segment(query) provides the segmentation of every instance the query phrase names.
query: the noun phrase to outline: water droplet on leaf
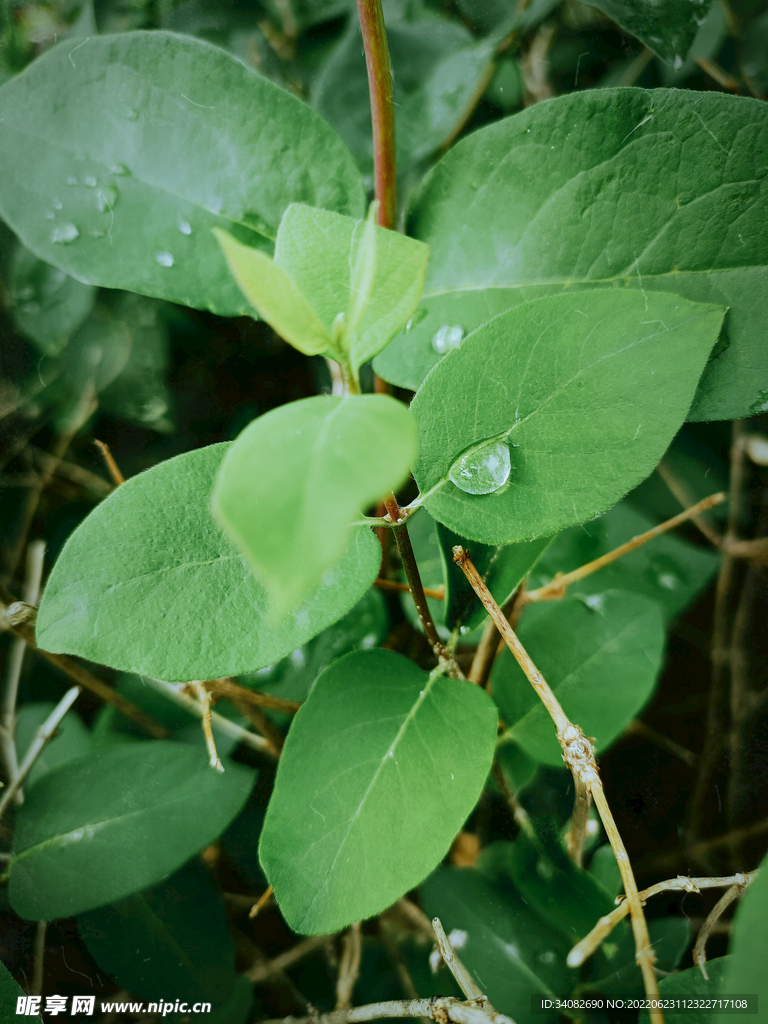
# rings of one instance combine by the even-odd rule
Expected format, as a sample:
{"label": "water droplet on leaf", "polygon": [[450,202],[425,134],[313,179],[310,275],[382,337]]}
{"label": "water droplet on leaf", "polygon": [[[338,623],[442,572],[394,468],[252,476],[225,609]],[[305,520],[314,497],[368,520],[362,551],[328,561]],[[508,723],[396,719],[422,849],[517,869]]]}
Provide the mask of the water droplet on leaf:
{"label": "water droplet on leaf", "polygon": [[406,323],[405,331],[409,331],[423,321],[426,316],[428,311],[423,308],[418,308]]}
{"label": "water droplet on leaf", "polygon": [[120,163],[117,163],[112,165],[109,169],[111,173],[117,176],[125,176],[129,174],[129,169],[125,165]]}
{"label": "water droplet on leaf", "polygon": [[165,267],[171,267],[174,263],[174,257],[169,251],[160,251],[155,254],[155,259],[158,264]]}
{"label": "water droplet on leaf", "polygon": [[78,186],[78,179],[74,176],[68,176],[65,183],[69,186]]}
{"label": "water droplet on leaf", "polygon": [[506,440],[493,439],[475,446],[464,453],[454,462],[449,471],[449,479],[465,493],[479,495],[492,493],[500,489],[509,479],[511,468],[509,445]]}
{"label": "water droplet on leaf", "polygon": [[95,188],[97,184],[97,179],[92,175],[85,175],[83,178],[83,184],[87,187],[91,188]]}
{"label": "water droplet on leaf", "polygon": [[129,108],[126,113],[126,116],[129,121],[137,121],[139,117],[139,111],[134,108]]}
{"label": "water droplet on leaf", "polygon": [[459,346],[464,336],[463,329],[459,326],[442,325],[435,333],[432,338],[432,344],[433,348],[438,354],[443,355]]}
{"label": "water droplet on leaf", "polygon": [[96,204],[99,212],[111,211],[115,206],[119,196],[117,189],[114,186],[108,185],[97,190],[95,194]]}
{"label": "water droplet on leaf", "polygon": [[181,233],[188,236],[192,233],[192,228],[189,222],[183,218],[179,218],[177,222],[178,228]]}
{"label": "water droplet on leaf", "polygon": [[79,236],[79,229],[73,224],[69,223],[65,223],[55,227],[50,236],[50,241],[55,244],[68,244],[74,242]]}
{"label": "water droplet on leaf", "polygon": [[63,205],[61,201],[57,198],[53,198],[52,203],[53,207],[57,210],[61,210]]}

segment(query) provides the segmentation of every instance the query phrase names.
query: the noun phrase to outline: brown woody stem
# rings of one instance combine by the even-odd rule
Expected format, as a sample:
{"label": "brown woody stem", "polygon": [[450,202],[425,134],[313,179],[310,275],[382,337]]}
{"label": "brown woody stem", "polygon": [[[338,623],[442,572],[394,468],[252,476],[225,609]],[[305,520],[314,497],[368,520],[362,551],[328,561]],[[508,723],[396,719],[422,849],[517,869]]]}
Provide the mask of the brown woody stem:
{"label": "brown woody stem", "polygon": [[396,224],[396,187],[395,132],[392,75],[381,0],[357,0],[358,11],[366,59],[372,120],[374,160],[375,197],[379,202],[377,219],[380,227],[394,229]]}

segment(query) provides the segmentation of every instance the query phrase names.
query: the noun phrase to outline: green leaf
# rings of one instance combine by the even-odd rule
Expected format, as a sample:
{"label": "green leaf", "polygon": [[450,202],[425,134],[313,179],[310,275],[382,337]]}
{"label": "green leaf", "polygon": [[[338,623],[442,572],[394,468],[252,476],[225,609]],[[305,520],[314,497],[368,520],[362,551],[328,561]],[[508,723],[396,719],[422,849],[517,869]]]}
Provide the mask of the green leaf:
{"label": "green leaf", "polygon": [[691,303],[670,294],[606,290],[541,298],[512,309],[479,328],[430,373],[410,406],[419,426],[420,455],[413,472],[428,511],[447,527],[486,544],[512,543],[548,535],[601,513],[652,471],[684,419],[711,346],[716,339],[723,313],[719,307]]}
{"label": "green leaf", "polygon": [[707,13],[712,0],[678,0],[673,4],[660,6],[657,0],[586,0],[590,5],[599,8],[626,31],[637,38],[659,56],[677,69],[681,67],[700,25]]}
{"label": "green leaf", "polygon": [[499,1012],[509,1015],[519,1024],[558,1024],[558,1013],[531,1013],[531,995],[564,995],[571,990],[576,974],[564,965],[569,946],[559,930],[553,929],[532,910],[525,897],[508,879],[488,880],[479,870],[439,868],[421,887],[422,904],[429,917],[439,916],[447,932],[456,929],[466,932],[467,938],[459,951],[462,961]]}
{"label": "green leaf", "polygon": [[79,655],[114,667],[171,681],[214,678],[253,670],[275,662],[346,613],[374,581],[380,564],[380,547],[368,528],[354,530],[340,563],[293,614],[278,622],[269,616],[266,591],[213,520],[210,511],[210,494],[214,477],[228,446],[222,443],[179,456],[130,479],[99,505],[67,541],[48,581],[38,615],[36,633],[39,645],[45,650]]}
{"label": "green leaf", "polygon": [[[18,998],[26,997],[26,993],[16,981],[2,962],[0,962],[0,1010],[5,1018],[10,1021],[17,1015]],[[38,1014],[28,1016],[30,1024],[43,1024],[42,1017]],[[27,1020],[26,1013],[23,1019]]]}
{"label": "green leaf", "polygon": [[429,301],[435,324],[459,325],[467,334],[489,317],[479,314],[477,297],[468,298],[467,316],[462,313],[462,299],[476,291],[508,289],[509,306],[540,295],[598,287],[624,289],[673,292],[694,301],[714,302],[729,307],[725,325],[728,345],[715,355],[703,376],[690,418],[723,420],[756,412],[767,401],[768,355],[763,329],[768,316],[768,204],[766,200],[768,149],[768,109],[756,100],[712,93],[622,88],[579,93],[554,99],[475,132],[453,148],[430,173],[413,205],[409,232],[431,245],[424,300],[446,300],[445,316]]}
{"label": "green leaf", "polygon": [[291,202],[303,202],[359,216],[363,207],[363,185],[349,153],[337,135],[310,109],[224,51],[189,37],[157,31],[89,37],[55,46],[0,89],[0,123],[5,144],[0,155],[0,213],[32,252],[82,281],[142,293],[231,316],[249,311],[210,232],[214,226],[230,232],[242,241],[269,251],[283,212]]}
{"label": "green leaf", "polygon": [[231,272],[242,292],[256,311],[282,338],[307,355],[319,354],[332,347],[332,340],[325,330],[322,323],[299,288],[287,273],[265,253],[239,242],[224,231],[214,228],[214,234],[222,249]]}
{"label": "green leaf", "polygon": [[[713,576],[719,564],[718,553],[690,543],[674,533],[665,533],[588,576],[569,585],[568,594],[588,599],[609,590],[629,591],[648,597],[659,606],[667,619],[674,619],[685,609]],[[549,583],[558,572],[567,573],[603,555],[657,525],[657,521],[646,515],[626,500],[618,504],[598,519],[562,532],[556,537],[533,568],[529,582],[530,590]]]}
{"label": "green leaf", "polygon": [[241,434],[223,459],[212,498],[216,517],[269,591],[274,617],[291,610],[335,567],[349,543],[352,522],[364,509],[403,482],[415,454],[415,426],[406,407],[387,395],[356,395],[344,397],[319,396],[287,404],[258,418]]}
{"label": "green leaf", "polygon": [[[412,20],[397,20],[387,12],[387,33],[393,76],[395,126],[398,170],[402,171],[428,156],[453,137],[471,110],[490,70],[495,47],[490,41],[476,42],[465,28],[455,21],[432,12]],[[315,82],[312,94],[313,105],[338,132],[352,151],[365,175],[373,172],[373,152],[370,106],[365,63],[358,20],[352,19],[346,32]]]}
{"label": "green leaf", "polygon": [[[598,752],[611,744],[651,696],[662,661],[665,634],[659,609],[645,598],[625,592],[608,592],[582,600],[572,597],[527,608],[518,629],[521,642],[563,706],[567,716],[595,740]],[[511,653],[505,649],[493,667],[491,690],[510,735],[530,757],[552,766],[562,766],[561,751],[551,719]]]}
{"label": "green leaf", "polygon": [[[669,87],[677,87],[690,76],[702,70],[696,59],[704,57],[715,61],[725,41],[730,34],[727,16],[722,4],[716,2],[711,5],[707,14],[700,20],[696,34],[685,59],[682,63],[675,61],[673,67],[667,63],[661,63],[659,67],[662,85]],[[743,69],[743,52],[740,56],[740,64]]]}
{"label": "green leaf", "polygon": [[41,352],[53,357],[60,353],[73,333],[87,317],[94,303],[96,292],[92,286],[81,283],[50,264],[38,258],[23,246],[19,245],[13,255],[8,282],[9,302],[14,321],[21,332],[32,340]]}
{"label": "green leaf", "polygon": [[230,935],[223,901],[207,871],[199,861],[191,861],[180,870],[151,889],[77,916],[78,929],[97,965],[134,996],[145,1001],[176,999],[189,1002],[205,1000],[219,1005],[226,1000],[236,983],[234,944]]}
{"label": "green leaf", "polygon": [[[274,665],[265,667],[254,673],[238,677],[242,686],[250,686],[284,698],[301,702],[305,700],[321,673],[337,658],[354,650],[374,648],[384,641],[388,626],[387,607],[381,591],[372,589],[343,617],[305,644]],[[289,721],[293,716],[282,715],[281,721]]]}
{"label": "green leaf", "polygon": [[[732,927],[729,963],[722,986],[723,994],[757,994],[759,1005],[763,1010],[768,1003],[768,982],[766,978],[765,966],[768,955],[768,856],[765,856],[760,866],[761,874],[742,897],[736,910]],[[724,1019],[731,1019],[731,1014]]]}
{"label": "green leaf", "polygon": [[[506,602],[552,542],[552,538],[540,538],[536,540],[505,546],[492,546],[475,543],[471,544],[471,556],[475,567],[497,603],[501,606]],[[452,629],[459,627],[465,633],[471,632],[484,622],[488,615],[464,574],[453,559],[452,548],[457,545],[468,547],[466,539],[436,522],[435,529],[443,561],[445,584],[445,622]]]}
{"label": "green leaf", "polygon": [[355,370],[381,350],[406,323],[418,303],[422,290],[428,254],[427,247],[399,233],[376,227],[371,220],[375,207],[365,222],[301,204],[293,204],[286,210],[277,235],[274,263],[261,253],[241,245],[221,231],[216,233],[238,283],[257,312],[283,337],[306,354],[317,354],[329,350],[341,361],[349,360]]}
{"label": "green leaf", "polygon": [[[671,1000],[675,998],[697,1000],[702,1000],[702,1008],[677,1012],[673,1009],[664,1009],[665,1024],[718,1024],[722,1021],[728,1022],[737,1019],[734,1015],[718,1012],[714,1014],[706,1005],[705,1000],[716,998],[722,993],[736,996],[737,990],[724,987],[725,979],[732,957],[722,957],[707,962],[706,967],[710,980],[705,979],[699,967],[695,966],[660,979],[659,984],[659,991],[662,998]],[[650,1019],[646,1010],[641,1010],[639,1020],[641,1024],[649,1024]],[[739,1014],[739,1018],[743,1019],[743,1014]]]}
{"label": "green leaf", "polygon": [[[67,762],[90,753],[91,747],[91,739],[89,731],[78,714],[70,710],[64,717],[58,727],[52,741],[48,743],[37,758],[24,782],[25,789],[31,787],[51,770]],[[36,702],[23,705],[17,714],[15,739],[19,762],[22,761],[32,742],[37,731],[55,708],[54,702]]]}
{"label": "green leaf", "polygon": [[10,902],[20,917],[36,920],[70,916],[116,901],[155,884],[220,835],[242,807],[252,788],[255,772],[230,762],[223,774],[212,769],[202,751],[169,741],[151,741],[121,746],[65,764],[49,774],[30,791],[18,814],[9,885]]}
{"label": "green leaf", "polygon": [[355,652],[333,663],[322,675],[296,717],[282,754],[261,838],[260,858],[287,922],[294,931],[312,934],[333,931],[378,913],[424,879],[445,854],[479,796],[491,766],[497,723],[492,703],[480,688],[433,673],[429,676],[404,657],[386,650]]}

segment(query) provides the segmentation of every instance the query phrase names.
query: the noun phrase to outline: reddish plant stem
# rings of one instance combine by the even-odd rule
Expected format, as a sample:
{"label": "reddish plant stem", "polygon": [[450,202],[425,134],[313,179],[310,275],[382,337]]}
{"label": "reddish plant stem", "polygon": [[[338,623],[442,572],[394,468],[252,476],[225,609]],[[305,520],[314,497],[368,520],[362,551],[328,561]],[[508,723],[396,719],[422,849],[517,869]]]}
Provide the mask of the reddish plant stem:
{"label": "reddish plant stem", "polygon": [[396,222],[396,194],[395,133],[392,78],[381,0],[357,0],[357,4],[365,51],[371,107],[374,156],[375,197],[379,202],[377,222],[381,227],[394,229]]}

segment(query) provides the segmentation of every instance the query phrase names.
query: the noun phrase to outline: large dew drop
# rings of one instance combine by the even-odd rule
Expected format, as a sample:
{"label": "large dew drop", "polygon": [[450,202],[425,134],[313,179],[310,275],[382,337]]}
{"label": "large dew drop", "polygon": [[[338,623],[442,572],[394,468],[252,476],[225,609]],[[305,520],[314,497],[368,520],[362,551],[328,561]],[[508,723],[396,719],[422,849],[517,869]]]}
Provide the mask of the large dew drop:
{"label": "large dew drop", "polygon": [[171,267],[174,263],[174,257],[169,251],[160,251],[155,254],[155,259],[158,264],[165,267]]}
{"label": "large dew drop", "polygon": [[454,462],[449,471],[449,479],[460,489],[466,493],[477,495],[490,494],[500,489],[509,479],[511,468],[509,447],[506,440],[493,439],[475,446],[467,451]]}
{"label": "large dew drop", "polygon": [[73,224],[69,223],[65,223],[55,227],[50,236],[50,241],[55,244],[68,244],[74,242],[79,236],[79,229]]}
{"label": "large dew drop", "polygon": [[463,339],[464,335],[463,329],[459,326],[442,325],[435,333],[432,338],[432,347],[436,353],[443,355],[458,347]]}

